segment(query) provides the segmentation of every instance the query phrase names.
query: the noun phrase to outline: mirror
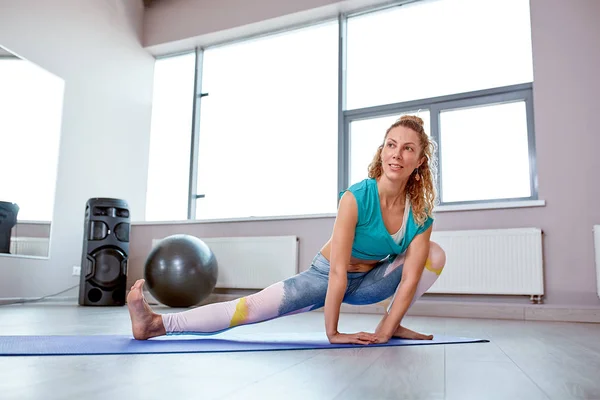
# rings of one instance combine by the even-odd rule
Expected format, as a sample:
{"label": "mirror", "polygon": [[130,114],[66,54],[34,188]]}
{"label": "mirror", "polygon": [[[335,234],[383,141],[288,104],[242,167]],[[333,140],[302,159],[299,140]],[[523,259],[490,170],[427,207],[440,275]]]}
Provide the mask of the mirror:
{"label": "mirror", "polygon": [[0,182],[0,256],[48,257],[52,218],[53,214],[61,128],[64,90],[64,80],[0,46],[0,174],[2,178]]}

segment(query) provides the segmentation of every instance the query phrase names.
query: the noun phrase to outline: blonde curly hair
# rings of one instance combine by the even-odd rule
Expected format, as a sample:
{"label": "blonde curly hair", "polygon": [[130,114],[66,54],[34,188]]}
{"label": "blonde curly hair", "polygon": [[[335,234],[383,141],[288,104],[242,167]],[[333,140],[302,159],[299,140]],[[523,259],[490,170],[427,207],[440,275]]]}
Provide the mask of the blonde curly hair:
{"label": "blonde curly hair", "polygon": [[[436,153],[437,145],[426,133],[423,126],[423,120],[419,117],[412,115],[404,115],[388,128],[384,137],[384,143],[389,132],[394,128],[401,126],[411,129],[418,134],[421,149],[422,152],[419,157],[425,157],[424,161],[419,168],[412,173],[407,183],[406,192],[409,196],[415,220],[418,225],[423,225],[428,217],[432,216],[434,206],[437,200],[436,191],[437,163]],[[381,155],[383,148],[383,144],[378,147],[374,157],[368,168],[368,177],[378,179],[382,174],[382,162]],[[419,180],[415,179],[416,174],[421,175]]]}

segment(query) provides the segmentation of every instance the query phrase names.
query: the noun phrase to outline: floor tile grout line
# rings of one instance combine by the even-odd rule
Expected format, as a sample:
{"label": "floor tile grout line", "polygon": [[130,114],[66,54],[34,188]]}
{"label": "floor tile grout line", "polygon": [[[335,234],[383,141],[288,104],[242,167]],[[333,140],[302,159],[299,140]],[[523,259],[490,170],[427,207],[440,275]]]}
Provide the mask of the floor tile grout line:
{"label": "floor tile grout line", "polygon": [[444,381],[443,379],[444,385],[444,397],[442,397],[446,400],[447,398],[447,359],[446,354],[447,356],[447,349],[445,345],[444,348]]}
{"label": "floor tile grout line", "polygon": [[[552,400],[552,399],[548,393],[528,374],[524,371],[519,364],[509,356],[499,344],[495,343],[494,343],[507,358],[525,375],[546,397],[548,400]],[[487,333],[489,337],[489,333],[485,332]]]}
{"label": "floor tile grout line", "polygon": [[[367,371],[382,357],[385,352],[381,350],[379,355],[367,366],[361,371],[356,373],[355,377],[359,376],[366,371]],[[336,395],[331,399],[334,400],[340,397],[346,390],[347,390],[349,385],[347,387],[342,390]]]}
{"label": "floor tile grout line", "polygon": [[[310,357],[304,359],[288,366],[280,370],[278,370],[268,375],[267,375],[260,379],[252,382],[248,384],[242,389],[237,389],[222,396],[218,399],[225,399],[236,393],[249,387],[263,380],[279,374],[287,370],[303,363],[314,358],[323,353],[323,349],[321,349],[317,351],[316,350],[314,355]],[[302,349],[297,351],[303,351]]]}

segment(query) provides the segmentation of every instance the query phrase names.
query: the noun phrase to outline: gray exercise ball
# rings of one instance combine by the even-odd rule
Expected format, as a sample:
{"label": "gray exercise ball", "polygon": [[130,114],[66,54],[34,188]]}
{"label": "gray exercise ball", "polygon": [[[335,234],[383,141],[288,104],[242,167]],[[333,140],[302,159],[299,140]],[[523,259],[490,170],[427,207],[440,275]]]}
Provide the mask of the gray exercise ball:
{"label": "gray exercise ball", "polygon": [[196,237],[182,234],[176,234],[168,237],[160,241],[151,251],[145,263],[144,275],[149,292],[161,303],[173,307],[188,307],[196,305],[209,296],[215,287],[218,276],[218,264],[215,256],[206,243]]}

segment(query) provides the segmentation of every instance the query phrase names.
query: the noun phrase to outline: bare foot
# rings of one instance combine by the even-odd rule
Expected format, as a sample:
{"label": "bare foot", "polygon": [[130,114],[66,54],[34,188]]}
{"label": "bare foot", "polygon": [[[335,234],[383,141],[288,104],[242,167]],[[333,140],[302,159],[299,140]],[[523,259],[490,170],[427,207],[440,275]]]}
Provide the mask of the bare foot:
{"label": "bare foot", "polygon": [[426,335],[413,331],[402,326],[398,326],[398,327],[394,333],[393,336],[394,337],[406,339],[423,340],[431,340],[433,339],[433,335]]}
{"label": "bare foot", "polygon": [[149,338],[166,334],[166,331],[162,322],[162,318],[160,315],[153,312],[143,296],[143,286],[145,281],[142,279],[138,279],[132,287],[127,297],[127,303],[132,323],[132,329],[134,338],[140,340],[150,339]]}

